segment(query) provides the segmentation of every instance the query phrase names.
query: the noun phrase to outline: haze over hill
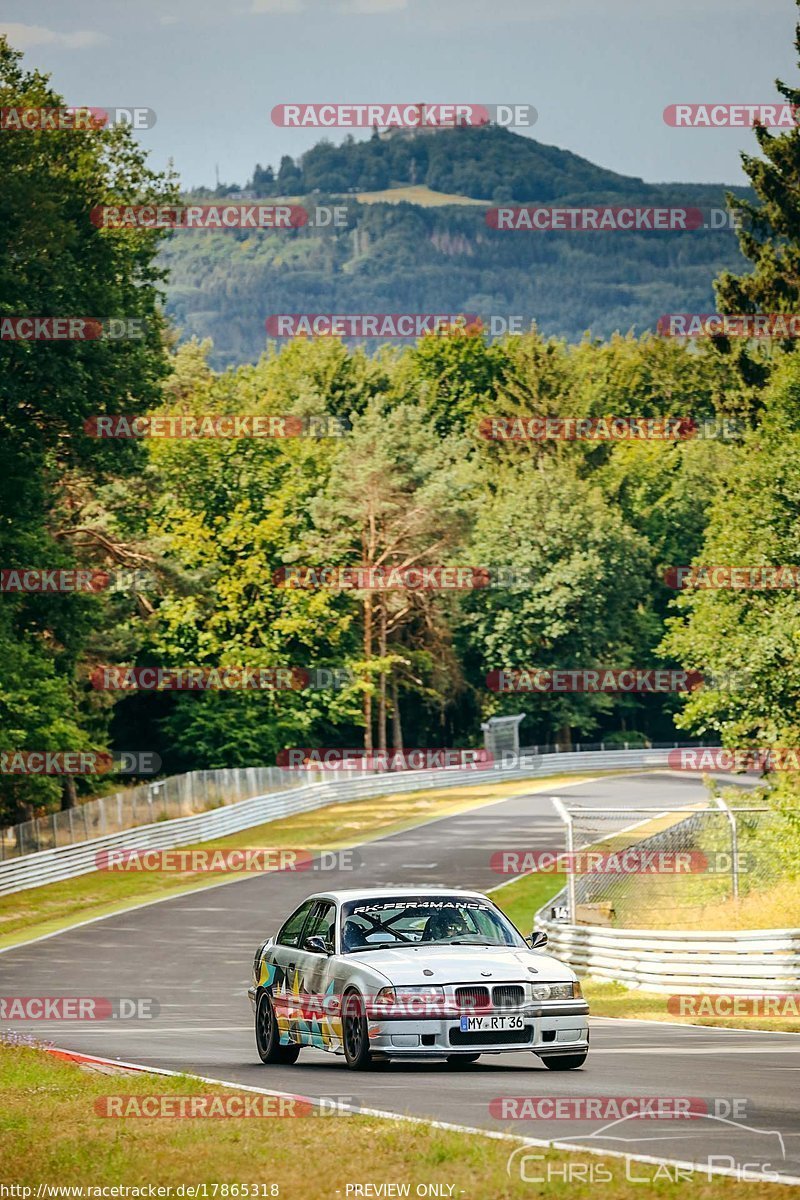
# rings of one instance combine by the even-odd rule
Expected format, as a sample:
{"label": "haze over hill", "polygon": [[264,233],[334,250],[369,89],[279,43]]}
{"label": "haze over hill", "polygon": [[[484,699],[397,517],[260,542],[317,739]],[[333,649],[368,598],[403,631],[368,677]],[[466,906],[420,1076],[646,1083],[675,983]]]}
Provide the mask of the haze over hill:
{"label": "haze over hill", "polygon": [[510,232],[490,229],[480,204],[543,204],[569,207],[629,204],[724,209],[726,188],[716,184],[653,183],[608,171],[574,154],[494,126],[419,133],[394,133],[359,142],[347,137],[339,147],[324,139],[296,161],[285,155],[277,169],[257,164],[246,186],[226,185],[193,193],[199,197],[262,198],[293,196],[308,206],[347,203],[347,226],[279,231],[180,232],[163,252],[169,268],[168,309],[184,336],[212,337],[216,366],[255,360],[266,345],[264,321],[271,313],[464,312],[534,319],[544,332],[577,341],[587,330],[598,337],[620,331],[653,329],[662,312],[714,310],[712,279],[723,268],[742,269],[735,235],[729,228],[678,231]]}

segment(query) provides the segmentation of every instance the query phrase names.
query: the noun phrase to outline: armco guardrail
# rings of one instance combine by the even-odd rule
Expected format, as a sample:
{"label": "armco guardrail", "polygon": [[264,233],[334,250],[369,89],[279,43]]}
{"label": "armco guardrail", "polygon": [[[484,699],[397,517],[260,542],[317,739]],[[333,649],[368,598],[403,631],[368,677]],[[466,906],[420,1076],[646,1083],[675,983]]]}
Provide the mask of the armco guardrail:
{"label": "armco guardrail", "polygon": [[314,771],[312,782],[284,791],[261,795],[210,811],[143,826],[71,845],[41,851],[0,863],[0,894],[5,894],[95,871],[98,852],[115,848],[138,849],[173,849],[221,837],[276,819],[325,806],[379,795],[521,778],[535,778],[568,772],[667,766],[669,750],[639,749],[601,752],[568,752],[528,757],[521,755],[517,763],[478,770],[456,768],[383,773],[359,773],[357,778],[331,780]]}
{"label": "armco guardrail", "polygon": [[612,980],[653,992],[674,993],[687,988],[701,988],[705,991],[742,994],[800,991],[800,929],[782,929],[723,931],[643,930],[573,925],[551,920],[544,914],[563,897],[563,893],[537,913],[535,927],[548,933],[548,952],[567,963],[581,976]]}

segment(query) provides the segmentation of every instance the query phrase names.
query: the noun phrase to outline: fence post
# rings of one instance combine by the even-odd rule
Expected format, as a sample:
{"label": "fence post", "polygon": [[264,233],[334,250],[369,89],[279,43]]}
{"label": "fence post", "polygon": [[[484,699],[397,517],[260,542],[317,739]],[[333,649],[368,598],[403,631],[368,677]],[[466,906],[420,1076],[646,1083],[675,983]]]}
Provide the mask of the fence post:
{"label": "fence post", "polygon": [[732,886],[732,897],[734,901],[738,901],[739,895],[739,869],[738,846],[738,832],[735,815],[726,803],[719,796],[713,796],[714,800],[727,817],[731,831],[731,864]]}
{"label": "fence post", "polygon": [[570,924],[576,924],[576,908],[575,875],[573,868],[574,842],[573,819],[561,800],[557,797],[551,797],[552,804],[565,825],[567,861],[567,894]]}

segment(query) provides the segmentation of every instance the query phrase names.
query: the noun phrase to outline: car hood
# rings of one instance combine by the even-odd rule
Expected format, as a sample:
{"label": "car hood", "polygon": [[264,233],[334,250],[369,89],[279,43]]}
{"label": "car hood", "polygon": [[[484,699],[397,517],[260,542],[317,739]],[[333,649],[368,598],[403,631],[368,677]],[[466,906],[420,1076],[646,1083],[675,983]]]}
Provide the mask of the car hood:
{"label": "car hood", "polygon": [[347,954],[345,962],[374,968],[394,984],[411,985],[442,985],[467,982],[484,982],[491,983],[529,979],[540,982],[572,981],[577,977],[570,968],[549,955],[522,948],[484,947],[409,947]]}

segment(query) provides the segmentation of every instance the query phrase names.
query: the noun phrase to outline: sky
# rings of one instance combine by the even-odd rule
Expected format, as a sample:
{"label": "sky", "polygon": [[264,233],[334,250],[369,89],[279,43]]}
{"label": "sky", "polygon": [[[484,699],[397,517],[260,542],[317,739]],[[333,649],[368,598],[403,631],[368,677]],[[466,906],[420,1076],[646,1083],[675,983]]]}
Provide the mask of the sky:
{"label": "sky", "polygon": [[[793,40],[797,9],[793,0],[552,0],[226,0],[5,0],[0,29],[25,56],[25,66],[46,71],[69,104],[150,108],[157,114],[156,125],[138,135],[158,170],[171,158],[184,186],[213,185],[218,168],[220,180],[245,184],[255,163],[278,165],[281,154],[296,156],[320,139],[320,132],[275,127],[269,114],[276,103],[389,102],[525,103],[535,106],[539,119],[529,134],[540,141],[573,151],[605,167],[650,181],[745,183],[739,152],[753,152],[755,141],[748,129],[675,129],[664,124],[663,109],[673,103],[769,103],[776,100],[775,77],[794,84],[799,74]],[[335,129],[325,136],[338,143],[348,131]]]}

